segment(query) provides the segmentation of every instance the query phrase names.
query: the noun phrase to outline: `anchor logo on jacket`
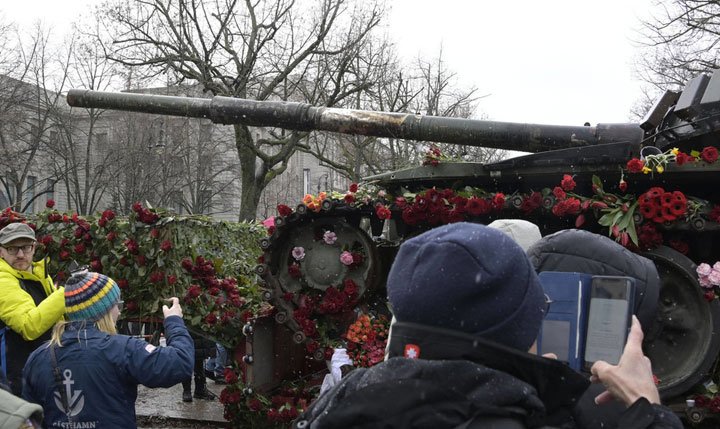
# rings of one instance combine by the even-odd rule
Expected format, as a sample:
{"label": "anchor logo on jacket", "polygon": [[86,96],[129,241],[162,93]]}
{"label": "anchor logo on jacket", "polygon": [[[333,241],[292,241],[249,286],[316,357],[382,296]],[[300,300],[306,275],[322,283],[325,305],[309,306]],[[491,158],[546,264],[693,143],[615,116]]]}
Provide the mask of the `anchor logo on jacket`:
{"label": "anchor logo on jacket", "polygon": [[72,386],[75,382],[72,378],[72,371],[67,369],[63,371],[64,380],[62,382],[64,386],[68,403],[67,404],[68,408],[63,407],[62,396],[59,391],[54,391],[54,400],[56,405],[59,409],[64,411],[66,415],[70,417],[78,415],[84,409],[84,397],[81,390],[73,390]]}

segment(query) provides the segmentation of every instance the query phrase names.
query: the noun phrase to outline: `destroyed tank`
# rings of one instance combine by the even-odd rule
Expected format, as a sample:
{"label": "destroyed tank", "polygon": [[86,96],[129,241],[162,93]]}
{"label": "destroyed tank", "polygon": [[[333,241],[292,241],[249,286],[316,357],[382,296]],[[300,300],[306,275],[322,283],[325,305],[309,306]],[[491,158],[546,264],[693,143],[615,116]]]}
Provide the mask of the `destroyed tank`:
{"label": "destroyed tank", "polygon": [[[712,415],[706,408],[688,407],[685,400],[704,384],[710,383],[718,362],[720,306],[711,288],[701,288],[696,270],[698,264],[720,261],[720,162],[716,162],[720,139],[720,70],[710,76],[700,74],[681,91],[668,91],[653,106],[641,123],[599,124],[597,126],[555,126],[347,110],[280,101],[253,101],[219,96],[206,99],[84,90],[70,90],[67,100],[70,105],[211,119],[214,123],[316,130],[428,142],[427,163],[366,178],[358,191],[310,196],[300,205],[280,206],[269,236],[260,243],[264,260],[256,268],[267,298],[275,307],[272,324],[245,329],[249,337],[244,350],[248,383],[257,389],[268,389],[290,373],[301,376],[309,370],[302,356],[309,351],[319,362],[329,358],[317,336],[341,335],[342,312],[348,308],[334,308],[327,292],[345,291],[364,307],[385,312],[384,281],[399,245],[406,239],[433,227],[457,220],[486,223],[499,218],[523,218],[537,224],[544,236],[567,228],[580,228],[607,235],[655,262],[662,281],[654,326],[646,327],[645,350],[653,362],[662,397],[694,424]],[[446,161],[432,145],[435,142],[498,148],[532,153],[490,164]],[[322,308],[317,316],[334,323],[321,323],[303,313],[313,299]],[[278,354],[279,345],[286,341],[299,345],[300,351]],[[343,298],[333,302],[336,307],[343,307]],[[302,291],[315,290],[314,298]],[[280,332],[273,325],[285,326]]]}

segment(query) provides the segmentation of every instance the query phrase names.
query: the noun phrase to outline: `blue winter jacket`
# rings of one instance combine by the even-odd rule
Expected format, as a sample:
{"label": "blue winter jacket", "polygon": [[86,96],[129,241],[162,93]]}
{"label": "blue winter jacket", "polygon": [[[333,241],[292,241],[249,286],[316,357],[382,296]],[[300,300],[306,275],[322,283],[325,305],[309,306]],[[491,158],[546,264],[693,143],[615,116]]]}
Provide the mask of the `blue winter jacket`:
{"label": "blue winter jacket", "polygon": [[[136,428],[135,402],[137,397],[137,385],[142,384],[149,387],[170,387],[192,377],[194,358],[194,347],[193,342],[181,318],[177,316],[169,316],[164,322],[167,347],[155,347],[143,340],[123,335],[110,335],[100,331],[95,326],[85,327],[69,324],[62,338],[62,347],[55,347],[56,358],[69,405],[68,413],[64,411],[54,375],[50,352],[46,343],[31,354],[23,370],[23,396],[26,400],[42,405],[45,415],[43,427]],[[67,425],[68,417],[72,420],[72,425]]]}

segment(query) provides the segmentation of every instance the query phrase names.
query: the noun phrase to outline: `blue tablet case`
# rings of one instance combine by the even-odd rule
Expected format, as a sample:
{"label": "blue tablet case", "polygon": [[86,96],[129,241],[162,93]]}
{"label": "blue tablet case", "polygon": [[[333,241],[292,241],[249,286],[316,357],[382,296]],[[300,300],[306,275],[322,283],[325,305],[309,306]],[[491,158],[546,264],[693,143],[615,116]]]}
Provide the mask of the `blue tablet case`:
{"label": "blue tablet case", "polygon": [[551,301],[549,308],[538,337],[538,355],[551,352],[557,354],[559,360],[566,362],[570,367],[577,371],[582,370],[587,324],[587,315],[592,275],[579,273],[546,271],[539,273],[539,279],[545,293]]}

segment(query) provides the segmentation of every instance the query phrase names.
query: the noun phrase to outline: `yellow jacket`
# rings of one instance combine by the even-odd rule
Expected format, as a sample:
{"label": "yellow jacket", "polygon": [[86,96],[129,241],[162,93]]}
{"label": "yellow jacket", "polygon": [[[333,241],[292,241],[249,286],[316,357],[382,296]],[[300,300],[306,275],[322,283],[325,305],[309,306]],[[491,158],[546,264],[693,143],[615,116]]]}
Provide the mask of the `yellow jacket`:
{"label": "yellow jacket", "polygon": [[[13,268],[4,260],[0,257],[0,319],[11,329],[22,336],[27,342],[38,338],[52,327],[65,314],[64,288],[56,288],[52,280],[47,274],[45,268],[45,261],[33,262],[32,267],[32,272],[20,271]],[[47,296],[37,307],[32,297],[21,287],[19,278],[41,283]]]}

